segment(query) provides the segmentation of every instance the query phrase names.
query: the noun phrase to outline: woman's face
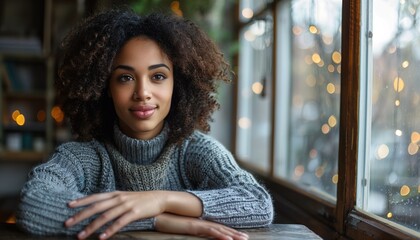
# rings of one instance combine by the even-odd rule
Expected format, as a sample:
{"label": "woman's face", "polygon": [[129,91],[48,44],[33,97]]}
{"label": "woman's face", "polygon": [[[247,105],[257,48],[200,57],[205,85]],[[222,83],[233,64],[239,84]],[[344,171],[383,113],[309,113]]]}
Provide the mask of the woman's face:
{"label": "woman's face", "polygon": [[126,42],[114,59],[109,86],[110,92],[119,121],[119,127],[123,133],[132,138],[147,140],[152,138],[159,134],[163,127],[165,118],[168,114],[170,109],[174,83],[173,74],[173,65],[166,55],[154,41],[144,37],[136,37]]}

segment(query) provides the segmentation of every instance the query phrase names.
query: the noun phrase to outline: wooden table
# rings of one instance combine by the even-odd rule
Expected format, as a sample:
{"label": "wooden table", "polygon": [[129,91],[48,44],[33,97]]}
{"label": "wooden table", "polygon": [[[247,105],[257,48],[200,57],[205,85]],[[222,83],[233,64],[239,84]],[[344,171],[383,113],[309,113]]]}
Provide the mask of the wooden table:
{"label": "wooden table", "polygon": [[[293,224],[274,224],[265,228],[247,229],[243,229],[240,231],[246,232],[249,236],[249,240],[318,240],[322,239],[309,229],[303,225]],[[150,231],[136,231],[134,232],[121,232],[111,238],[113,240],[146,240],[150,239],[157,240],[193,240],[206,239],[204,238],[183,235],[167,234]],[[14,224],[0,223],[0,240],[51,240],[74,239],[74,238],[62,236],[44,237],[40,237],[26,234],[19,231]],[[96,239],[98,238],[91,237],[87,239]]]}

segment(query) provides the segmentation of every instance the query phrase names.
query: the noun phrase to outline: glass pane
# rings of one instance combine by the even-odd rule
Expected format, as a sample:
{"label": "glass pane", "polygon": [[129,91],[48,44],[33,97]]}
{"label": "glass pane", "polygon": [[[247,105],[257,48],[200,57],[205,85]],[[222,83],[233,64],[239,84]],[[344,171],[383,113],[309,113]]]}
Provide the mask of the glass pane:
{"label": "glass pane", "polygon": [[370,103],[370,107],[367,111],[368,120],[366,124],[367,147],[365,153],[364,177],[358,181],[365,184],[360,186],[359,194],[365,196],[357,202],[360,208],[396,223],[403,225],[416,231],[420,231],[420,154],[419,150],[420,140],[420,86],[419,82],[420,68],[420,33],[419,18],[420,2],[416,0],[397,1],[375,0],[372,6],[372,36],[371,54],[367,57],[373,61],[371,72],[368,76],[368,80],[371,84],[367,88],[368,103]]}
{"label": "glass pane", "polygon": [[240,50],[239,61],[238,84],[238,113],[236,143],[237,141],[236,152],[237,156],[242,160],[247,162],[267,172],[269,167],[270,148],[271,128],[270,124],[271,114],[271,81],[272,72],[271,68],[272,56],[272,15],[267,15],[262,18],[253,21],[240,32]]}
{"label": "glass pane", "polygon": [[239,3],[240,14],[239,15],[239,20],[243,22],[249,21],[251,19],[257,14],[261,11],[268,7],[266,6],[274,1],[272,0],[241,0]]}
{"label": "glass pane", "polygon": [[[282,47],[277,53],[278,65],[278,91],[283,92],[282,88],[289,85],[290,98],[286,101],[278,100],[277,111],[285,113],[277,116],[277,123],[281,122],[283,118],[288,118],[287,125],[276,133],[276,147],[285,151],[276,152],[276,175],[297,183],[302,186],[306,186],[334,200],[336,193],[338,154],[340,89],[341,45],[341,0],[319,0],[315,1],[301,0],[292,0],[288,6],[288,11],[277,10],[277,14],[282,18],[283,12],[287,12],[290,16],[288,32],[278,29],[279,34],[277,45],[281,47],[286,38],[290,38],[290,44]],[[290,70],[283,68],[290,63]],[[277,94],[277,98],[282,98],[283,94]],[[282,21],[276,25],[282,28]],[[282,143],[288,144],[285,149]],[[284,60],[285,55],[290,57]],[[283,135],[286,140],[279,137]],[[287,70],[291,73],[284,74]],[[286,130],[287,134],[283,134]]]}

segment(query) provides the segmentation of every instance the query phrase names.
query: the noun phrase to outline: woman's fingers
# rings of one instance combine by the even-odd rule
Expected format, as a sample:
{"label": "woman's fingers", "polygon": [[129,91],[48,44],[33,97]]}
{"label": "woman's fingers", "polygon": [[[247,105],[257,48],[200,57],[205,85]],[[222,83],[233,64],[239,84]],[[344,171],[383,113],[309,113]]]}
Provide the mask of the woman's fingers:
{"label": "woman's fingers", "polygon": [[244,233],[242,233],[234,229],[224,226],[220,225],[222,226],[206,226],[201,230],[203,234],[203,236],[210,237],[222,240],[246,240],[248,239],[248,235]]}
{"label": "woman's fingers", "polygon": [[100,239],[106,239],[110,237],[116,233],[125,226],[131,222],[135,221],[137,218],[136,214],[134,212],[130,211],[129,211],[119,218],[115,220],[111,226],[109,227],[101,234],[99,236]]}
{"label": "woman's fingers", "polygon": [[68,203],[69,207],[73,208],[78,207],[85,206],[99,201],[108,199],[114,197],[117,192],[110,192],[108,193],[102,193],[90,195],[89,196],[78,199],[76,199]]}
{"label": "woman's fingers", "polygon": [[[80,206],[84,206],[87,204],[91,204],[92,205],[88,207],[82,210],[70,218],[65,222],[66,227],[70,227],[96,214],[106,211],[106,210],[118,205],[119,204],[118,199],[112,198],[112,195],[106,195],[98,196],[102,194],[100,194],[93,196],[92,194],[92,198],[86,198],[78,200],[76,204],[74,205]],[[93,200],[92,204],[91,203]]]}
{"label": "woman's fingers", "polygon": [[[84,238],[91,235],[91,234],[95,232],[109,222],[110,222],[115,219],[118,219],[112,224],[114,225],[115,224],[120,225],[118,224],[123,224],[118,230],[130,222],[125,222],[125,219],[122,217],[126,211],[125,207],[120,206],[122,207],[115,207],[103,213],[88,225],[87,225],[83,231],[79,233],[79,238],[83,239]],[[114,233],[108,232],[108,235],[110,236]]]}
{"label": "woman's fingers", "polygon": [[196,236],[207,237],[216,239],[229,240],[248,240],[248,235],[231,228],[218,223],[202,220],[195,218],[180,216],[179,215],[167,214],[163,213],[156,218],[156,222],[155,229],[162,232],[182,234],[187,234]]}

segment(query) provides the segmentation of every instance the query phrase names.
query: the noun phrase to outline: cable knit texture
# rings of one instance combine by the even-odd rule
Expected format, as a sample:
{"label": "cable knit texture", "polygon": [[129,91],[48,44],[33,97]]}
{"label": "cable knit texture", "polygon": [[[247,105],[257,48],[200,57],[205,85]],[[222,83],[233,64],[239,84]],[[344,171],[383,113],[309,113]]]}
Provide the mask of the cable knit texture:
{"label": "cable knit texture", "polygon": [[[273,208],[270,196],[267,192],[254,178],[251,174],[239,168],[232,156],[222,145],[209,136],[197,131],[179,147],[175,146],[166,146],[169,130],[166,125],[162,132],[152,140],[139,140],[130,138],[122,133],[118,127],[114,127],[114,138],[115,144],[104,144],[97,141],[85,142],[69,142],[58,147],[48,162],[42,164],[34,168],[29,175],[29,179],[23,188],[21,194],[21,200],[17,214],[17,224],[22,230],[39,235],[55,235],[59,234],[74,235],[81,231],[85,225],[98,216],[86,220],[70,228],[63,227],[65,221],[83,208],[72,209],[67,206],[68,202],[75,199],[96,193],[120,190],[125,191],[169,190],[178,191],[187,191],[198,197],[203,203],[203,212],[202,219],[218,222],[236,228],[262,227],[271,223],[273,216]],[[136,230],[153,230],[153,219],[142,219],[129,224],[121,231]]]}

